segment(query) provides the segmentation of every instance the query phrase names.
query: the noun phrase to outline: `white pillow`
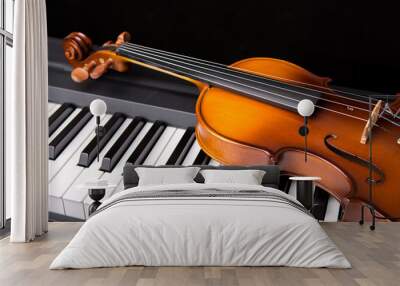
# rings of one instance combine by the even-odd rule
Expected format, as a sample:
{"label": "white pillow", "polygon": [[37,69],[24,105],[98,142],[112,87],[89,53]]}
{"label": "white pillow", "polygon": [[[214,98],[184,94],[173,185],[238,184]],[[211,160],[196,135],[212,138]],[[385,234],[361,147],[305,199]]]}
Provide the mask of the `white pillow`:
{"label": "white pillow", "polygon": [[205,183],[229,183],[244,184],[257,185],[261,185],[264,176],[266,172],[261,170],[219,170],[212,169],[208,170],[204,170],[200,171],[201,175],[205,178]]}
{"label": "white pillow", "polygon": [[137,172],[139,179],[138,185],[141,186],[155,185],[174,184],[195,183],[194,179],[201,168],[197,167],[175,168],[154,168],[138,167],[134,169]]}

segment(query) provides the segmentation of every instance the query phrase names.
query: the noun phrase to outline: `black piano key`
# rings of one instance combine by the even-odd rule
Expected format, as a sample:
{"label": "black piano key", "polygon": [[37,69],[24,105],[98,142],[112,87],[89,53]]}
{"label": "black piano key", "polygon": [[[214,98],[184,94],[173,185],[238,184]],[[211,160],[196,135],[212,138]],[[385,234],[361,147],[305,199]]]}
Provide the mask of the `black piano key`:
{"label": "black piano key", "polygon": [[[125,116],[120,113],[115,113],[107,122],[104,127],[104,131],[101,135],[99,139],[99,153],[103,149],[108,142],[125,120]],[[88,145],[84,149],[80,155],[80,159],[79,160],[78,165],[84,167],[89,167],[90,165],[97,156],[97,140],[95,136]]]}
{"label": "black piano key", "polygon": [[135,117],[129,125],[120,136],[112,147],[111,147],[102,160],[102,164],[101,165],[100,170],[107,172],[111,172],[115,166],[119,161],[131,144],[136,137],[142,129],[145,124],[145,120],[140,117]]}
{"label": "black piano key", "polygon": [[58,156],[67,146],[90,120],[92,116],[88,107],[84,107],[73,119],[49,144],[49,159],[55,160]]}
{"label": "black piano key", "polygon": [[181,139],[174,150],[167,162],[166,165],[178,165],[182,164],[183,161],[190,149],[195,140],[195,135],[194,131],[195,131],[193,127],[189,127],[185,132]]}
{"label": "black piano key", "polygon": [[155,121],[153,125],[141,141],[137,147],[132,153],[128,160],[127,159],[127,164],[136,165],[142,164],[145,160],[148,155],[151,151],[154,146],[166,127],[165,123],[161,121]]}
{"label": "black piano key", "polygon": [[314,195],[312,211],[311,212],[316,219],[320,220],[324,220],[326,212],[328,201],[330,196],[328,192],[325,191],[317,186],[315,188]]}
{"label": "black piano key", "polygon": [[193,165],[208,165],[211,159],[203,150],[200,150],[200,151],[193,163]]}
{"label": "black piano key", "polygon": [[49,138],[57,129],[68,117],[75,109],[76,108],[73,104],[67,103],[63,103],[49,118]]}

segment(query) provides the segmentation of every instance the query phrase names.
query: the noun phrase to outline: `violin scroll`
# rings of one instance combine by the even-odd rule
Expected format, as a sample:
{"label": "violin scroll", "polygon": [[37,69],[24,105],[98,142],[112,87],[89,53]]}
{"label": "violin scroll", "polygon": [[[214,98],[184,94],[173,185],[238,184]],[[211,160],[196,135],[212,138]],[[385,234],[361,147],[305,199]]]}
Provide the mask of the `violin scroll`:
{"label": "violin scroll", "polygon": [[97,49],[93,48],[91,39],[82,33],[78,32],[73,32],[66,37],[63,44],[64,54],[69,63],[74,67],[73,71],[71,73],[71,78],[76,82],[82,82],[90,78],[94,79],[98,79],[110,69],[120,72],[125,72],[128,68],[127,62],[115,54],[115,50],[124,43],[130,41],[131,37],[128,32],[121,33],[117,38],[115,42],[110,41],[106,42],[103,46]]}
{"label": "violin scroll", "polygon": [[116,42],[114,43],[118,46],[119,46],[124,43],[132,41],[131,40],[131,36],[128,32],[124,31],[126,32],[123,32],[118,36]]}
{"label": "violin scroll", "polygon": [[77,62],[81,61],[87,58],[92,49],[92,40],[82,33],[78,32],[71,32],[64,40],[63,46],[64,50],[64,55],[71,65],[73,65]]}

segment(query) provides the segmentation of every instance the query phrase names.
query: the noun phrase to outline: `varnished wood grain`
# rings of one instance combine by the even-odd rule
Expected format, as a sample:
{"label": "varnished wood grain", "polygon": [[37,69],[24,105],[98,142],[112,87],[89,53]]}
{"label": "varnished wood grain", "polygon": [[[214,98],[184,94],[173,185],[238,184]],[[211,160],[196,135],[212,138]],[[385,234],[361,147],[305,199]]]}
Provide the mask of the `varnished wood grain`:
{"label": "varnished wood grain", "polygon": [[314,269],[279,267],[132,267],[77,270],[48,270],[48,266],[54,258],[65,246],[81,226],[81,223],[50,223],[48,234],[34,242],[27,244],[10,244],[7,237],[0,241],[0,285],[4,286],[25,285],[33,286],[38,285],[66,286],[81,285],[117,285],[156,286],[202,285],[200,286],[223,285],[231,286],[294,285],[382,285],[388,286],[399,285],[400,261],[400,223],[379,223],[375,232],[369,231],[368,226],[360,226],[355,223],[324,223],[323,227],[332,239],[345,254],[352,264],[353,268],[348,270],[334,269]]}
{"label": "varnished wood grain", "polygon": [[[196,106],[197,123],[196,128],[196,137],[202,149],[215,160],[226,165],[244,165],[267,164],[271,161],[278,161],[276,157],[286,148],[304,150],[304,138],[297,133],[304,119],[297,113],[218,87],[211,87],[200,94]],[[334,135],[335,140],[329,140],[334,146],[358,157],[368,161],[369,146],[359,142],[368,116],[368,104],[339,97],[325,86],[328,80],[311,74],[301,68],[290,63],[268,58],[252,58],[233,64],[232,67],[273,78],[284,78],[312,85],[314,89],[323,89],[324,93],[316,106],[316,111],[308,120],[310,133],[308,137],[308,149],[310,153],[329,161],[349,177],[354,191],[351,197],[366,201],[368,197],[368,186],[366,179],[368,175],[368,169],[360,164],[333,153],[324,143],[326,135]],[[391,217],[400,217],[398,182],[400,169],[395,167],[399,164],[394,158],[400,157],[400,145],[396,143],[400,135],[400,129],[395,125],[379,120],[380,128],[373,128],[373,162],[385,175],[385,180],[374,186],[374,204],[379,211]],[[311,166],[307,169],[301,168],[296,160],[292,160],[281,169],[291,174],[303,170],[296,175],[307,176],[319,176],[325,171]],[[332,194],[342,186],[335,181],[323,181],[322,182]],[[303,98],[299,94],[299,101]]]}
{"label": "varnished wood grain", "polygon": [[[88,78],[89,64],[95,62],[96,66],[90,74],[92,78],[98,78],[109,68],[122,72],[128,70],[127,62],[167,74],[192,83],[198,87],[200,94],[196,106],[197,123],[196,128],[196,136],[200,146],[211,158],[226,165],[250,165],[278,163],[275,157],[287,148],[304,150],[304,138],[298,135],[298,130],[304,119],[295,112],[245,96],[241,93],[234,93],[230,88],[215,87],[172,69],[120,55],[109,49],[101,49],[93,52],[91,40],[82,33],[74,32],[66,37],[64,43],[65,55],[70,64],[76,68],[72,76],[78,83]],[[285,89],[297,93],[299,102],[310,90],[324,92],[316,105],[317,111],[307,120],[311,131],[308,139],[308,148],[310,153],[330,162],[343,173],[351,184],[353,192],[350,197],[367,201],[369,197],[369,190],[367,182],[368,172],[364,165],[336,154],[323,143],[328,136],[334,138],[334,146],[351,154],[356,158],[367,160],[369,153],[368,145],[360,143],[360,138],[368,118],[368,106],[366,102],[345,97],[330,89],[328,85],[331,79],[313,74],[301,67],[286,61],[270,58],[250,58],[235,63],[229,67],[282,82],[291,84],[279,88],[276,94],[280,94]],[[400,158],[400,129],[387,121],[378,120],[379,128],[373,129],[374,152],[374,163],[385,176],[385,180],[374,186],[374,206],[383,213],[394,218],[400,217],[398,182],[400,174],[397,161],[392,158]],[[298,160],[289,160],[282,171],[294,174],[296,170],[303,170],[300,176],[322,176],[321,169],[313,164],[304,169]],[[324,180],[320,183],[338,198],[342,194],[340,180]],[[107,43],[106,47],[116,47],[128,38],[121,36],[116,44]],[[293,85],[302,86],[301,90],[293,90]],[[251,86],[251,80],[240,84]],[[219,69],[219,77],[223,74]],[[242,77],[235,73],[236,78]]]}

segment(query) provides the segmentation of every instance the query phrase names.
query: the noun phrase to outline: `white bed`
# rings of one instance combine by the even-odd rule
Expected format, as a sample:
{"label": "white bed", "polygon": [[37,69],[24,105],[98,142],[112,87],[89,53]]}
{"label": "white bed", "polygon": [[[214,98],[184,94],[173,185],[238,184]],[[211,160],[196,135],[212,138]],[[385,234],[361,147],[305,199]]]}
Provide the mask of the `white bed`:
{"label": "white bed", "polygon": [[[50,269],[105,267],[136,265],[155,266],[279,266],[350,268],[350,263],[327,235],[316,220],[298,207],[298,202],[290,196],[276,189],[261,186],[230,184],[192,184],[179,184],[135,187],[116,194],[104,202],[96,214],[87,221],[68,245],[51,264]],[[197,197],[183,196],[124,199],[146,191],[154,192],[175,191],[205,192],[214,192],[262,191],[276,199],[271,200],[262,198],[229,196],[225,197]]]}

